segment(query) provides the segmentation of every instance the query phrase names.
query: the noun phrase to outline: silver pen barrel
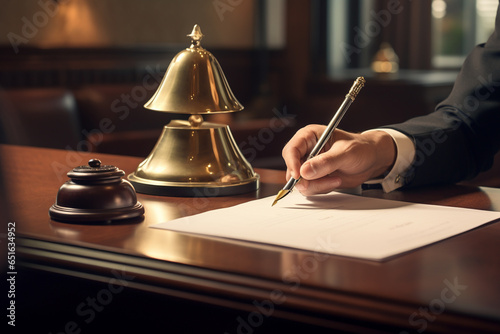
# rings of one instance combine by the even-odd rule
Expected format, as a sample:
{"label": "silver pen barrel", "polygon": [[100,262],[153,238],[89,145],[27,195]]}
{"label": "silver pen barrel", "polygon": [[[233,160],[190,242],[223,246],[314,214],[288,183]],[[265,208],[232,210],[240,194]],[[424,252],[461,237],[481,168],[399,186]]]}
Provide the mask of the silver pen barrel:
{"label": "silver pen barrel", "polygon": [[333,132],[338,126],[338,125],[350,106],[357,96],[359,92],[364,85],[366,81],[363,77],[358,77],[353,84],[349,92],[345,97],[343,102],[329,123],[326,129],[321,136],[313,149],[310,153],[307,159],[308,160],[314,157],[319,154],[324,147],[327,142],[330,138]]}

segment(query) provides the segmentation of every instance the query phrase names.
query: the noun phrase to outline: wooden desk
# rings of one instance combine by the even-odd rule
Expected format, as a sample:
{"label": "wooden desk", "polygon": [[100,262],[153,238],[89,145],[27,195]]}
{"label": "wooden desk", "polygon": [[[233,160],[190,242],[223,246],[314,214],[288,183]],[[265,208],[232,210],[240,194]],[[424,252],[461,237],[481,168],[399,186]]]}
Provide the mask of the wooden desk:
{"label": "wooden desk", "polygon": [[[69,224],[51,221],[47,213],[59,188],[67,179],[65,172],[95,156],[77,152],[0,145],[0,155],[8,212],[3,218],[4,234],[6,222],[16,222],[16,327],[34,327],[39,332],[52,333],[145,332],[152,328],[174,333],[220,333],[331,332],[332,328],[340,332],[453,332],[499,332],[500,326],[500,223],[494,223],[381,263],[314,253],[281,247],[185,234],[148,228],[159,222],[213,209],[226,207],[261,197],[273,195],[283,186],[284,172],[269,170],[257,170],[262,180],[261,189],[255,193],[219,198],[181,198],[138,195],[146,210],[145,220],[131,224],[103,225]],[[467,186],[452,186],[384,194],[378,190],[365,191],[363,195],[408,201],[484,209],[500,209],[500,193],[498,189]],[[129,174],[143,159],[129,157],[98,154],[103,163],[115,165]]]}

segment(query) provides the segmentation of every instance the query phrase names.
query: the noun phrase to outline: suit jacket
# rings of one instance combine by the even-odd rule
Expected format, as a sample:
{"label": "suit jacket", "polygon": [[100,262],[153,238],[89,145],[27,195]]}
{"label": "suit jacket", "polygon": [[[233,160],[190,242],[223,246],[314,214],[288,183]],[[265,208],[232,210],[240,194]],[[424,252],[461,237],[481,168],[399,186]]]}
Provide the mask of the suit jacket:
{"label": "suit jacket", "polygon": [[414,118],[403,123],[386,126],[402,132],[409,136],[414,141],[416,149],[416,155],[411,167],[404,177],[404,183],[406,187],[439,183],[453,183],[474,177],[480,172],[489,169],[492,165],[494,155],[500,148],[500,5],[496,14],[495,31],[486,43],[476,46],[466,59],[449,96],[437,106],[434,112],[428,115]]}

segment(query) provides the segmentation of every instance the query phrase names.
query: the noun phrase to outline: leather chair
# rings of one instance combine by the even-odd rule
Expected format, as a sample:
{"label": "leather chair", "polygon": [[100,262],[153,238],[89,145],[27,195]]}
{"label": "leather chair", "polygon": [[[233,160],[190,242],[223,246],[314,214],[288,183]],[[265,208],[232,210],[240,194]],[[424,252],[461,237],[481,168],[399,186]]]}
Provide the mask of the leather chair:
{"label": "leather chair", "polygon": [[75,99],[70,91],[62,88],[30,88],[26,89],[0,90],[0,141],[7,144],[67,149],[75,149],[82,137]]}

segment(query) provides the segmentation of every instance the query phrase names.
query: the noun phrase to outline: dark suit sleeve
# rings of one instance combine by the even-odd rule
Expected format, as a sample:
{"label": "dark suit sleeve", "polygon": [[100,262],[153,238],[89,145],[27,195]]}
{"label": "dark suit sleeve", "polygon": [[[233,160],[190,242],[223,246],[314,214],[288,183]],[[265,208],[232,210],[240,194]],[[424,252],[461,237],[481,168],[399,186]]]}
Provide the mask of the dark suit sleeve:
{"label": "dark suit sleeve", "polygon": [[416,149],[416,156],[408,172],[404,177],[405,187],[442,183],[452,183],[471,178],[491,167],[495,154],[500,148],[500,23],[499,7],[497,14],[495,31],[486,43],[476,46],[466,59],[454,85],[452,92],[446,100],[438,104],[434,112],[428,115],[411,119],[403,123],[386,126],[404,132],[414,141]]}

